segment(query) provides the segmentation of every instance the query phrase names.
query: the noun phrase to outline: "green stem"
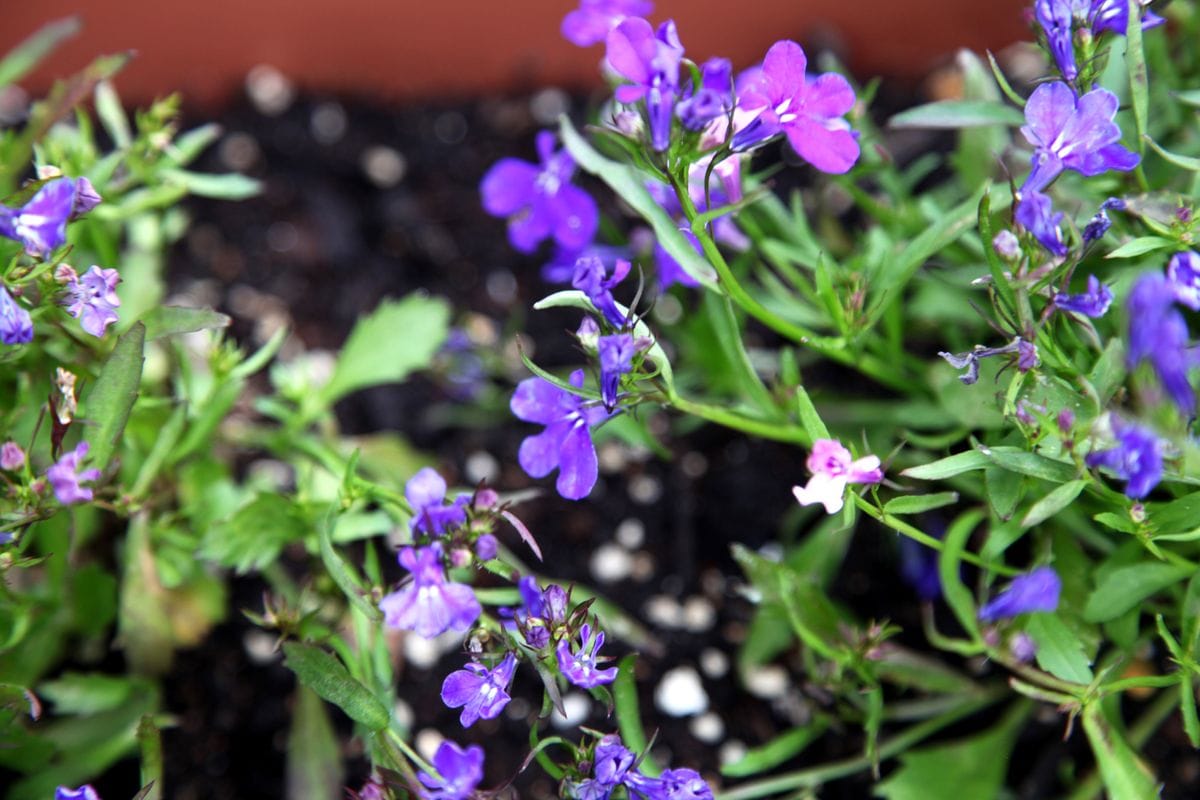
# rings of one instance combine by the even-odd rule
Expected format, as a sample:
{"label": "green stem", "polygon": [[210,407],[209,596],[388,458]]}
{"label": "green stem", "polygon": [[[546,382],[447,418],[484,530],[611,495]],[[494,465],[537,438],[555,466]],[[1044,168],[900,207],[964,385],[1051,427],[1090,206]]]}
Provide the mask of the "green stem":
{"label": "green stem", "polygon": [[[1141,748],[1155,731],[1160,727],[1178,706],[1177,696],[1172,692],[1162,692],[1153,703],[1129,730],[1127,739],[1131,747],[1136,750]],[[1069,796],[1068,800],[1092,800],[1101,794],[1103,787],[1103,780],[1098,770],[1093,770],[1084,782]]]}
{"label": "green stem", "polygon": [[689,400],[672,391],[668,395],[668,402],[678,411],[696,416],[711,422],[761,438],[804,446],[809,446],[811,441],[806,432],[794,425],[754,419],[714,406]]}

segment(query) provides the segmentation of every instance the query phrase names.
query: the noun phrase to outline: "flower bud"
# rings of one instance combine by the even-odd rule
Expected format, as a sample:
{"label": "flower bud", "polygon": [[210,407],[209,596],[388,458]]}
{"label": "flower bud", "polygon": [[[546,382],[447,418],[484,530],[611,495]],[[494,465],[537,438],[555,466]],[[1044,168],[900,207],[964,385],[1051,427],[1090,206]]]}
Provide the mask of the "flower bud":
{"label": "flower bud", "polygon": [[21,469],[25,464],[26,457],[24,452],[20,446],[14,441],[7,441],[0,448],[0,468],[9,471],[15,471]]}
{"label": "flower bud", "polygon": [[477,539],[475,543],[475,554],[478,559],[482,561],[490,560],[496,557],[498,550],[498,544],[496,538],[490,534],[484,534]]}
{"label": "flower bud", "polygon": [[996,253],[1003,259],[1007,261],[1015,261],[1021,256],[1021,250],[1019,240],[1012,231],[1005,229],[997,233],[993,238],[992,245]]}

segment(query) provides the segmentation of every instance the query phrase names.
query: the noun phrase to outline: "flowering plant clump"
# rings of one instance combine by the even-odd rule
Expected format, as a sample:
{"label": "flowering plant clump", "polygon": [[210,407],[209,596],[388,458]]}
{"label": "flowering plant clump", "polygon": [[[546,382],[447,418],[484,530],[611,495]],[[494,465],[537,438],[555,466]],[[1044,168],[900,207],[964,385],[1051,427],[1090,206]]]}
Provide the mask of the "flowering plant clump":
{"label": "flowering plant clump", "polygon": [[[172,668],[230,615],[250,625],[288,672],[287,796],[477,800],[533,795],[598,800],[742,800],[851,792],[894,798],[1042,796],[1153,798],[1178,777],[1162,747],[1200,748],[1195,686],[1200,644],[1195,312],[1200,310],[1199,14],[1180,2],[1036,0],[1028,16],[1041,59],[958,56],[956,96],[903,111],[880,125],[872,87],[858,86],[835,61],[788,39],[764,43],[757,65],[687,49],[688,31],[641,0],[584,0],[561,17],[566,43],[602,50],[608,97],[583,127],[569,114],[531,138],[532,160],[505,156],[477,174],[480,219],[558,289],[532,304],[566,338],[544,349],[506,323],[491,330],[422,291],[363,312],[337,354],[311,351],[281,323],[246,350],[224,337],[230,318],[196,302],[166,301],[165,250],[187,227],[175,204],[189,193],[235,202],[260,190],[254,179],[196,172],[189,164],[219,135],[213,126],[180,132],[175,97],[128,117],[110,81],[129,56],[100,58],[14,130],[0,129],[0,394],[0,573],[0,742],[9,798],[95,799],[134,772],[110,767],[136,753],[142,782],[119,796],[166,797],[162,721],[173,718]],[[690,666],[654,677],[667,638],[568,569],[564,551],[594,540],[580,510],[612,503],[629,462],[649,472],[656,457],[679,463],[677,483],[729,506],[697,525],[623,526],[622,541],[669,538],[691,570],[697,535],[726,547],[742,577],[709,563],[701,581],[727,605],[720,644],[697,649],[705,676],[761,714],[752,725],[709,700]],[[350,437],[334,411],[347,396],[427,371],[446,388],[441,427],[506,427],[507,453],[424,453],[395,432]],[[68,21],[36,35],[0,64],[0,81],[16,81],[73,29]],[[649,625],[713,627],[698,603],[675,608],[669,576]],[[648,479],[629,495],[669,519],[687,510]],[[721,442],[739,480],[706,480],[705,437]],[[681,743],[727,729],[738,731],[707,760]],[[662,712],[696,717],[689,726],[650,724],[649,697]],[[599,581],[621,581],[604,561],[601,549],[586,554]],[[1045,741],[1048,761],[1030,771],[1018,754]],[[931,146],[913,159],[894,137],[895,130]],[[230,601],[241,581],[254,581],[251,608]]]}

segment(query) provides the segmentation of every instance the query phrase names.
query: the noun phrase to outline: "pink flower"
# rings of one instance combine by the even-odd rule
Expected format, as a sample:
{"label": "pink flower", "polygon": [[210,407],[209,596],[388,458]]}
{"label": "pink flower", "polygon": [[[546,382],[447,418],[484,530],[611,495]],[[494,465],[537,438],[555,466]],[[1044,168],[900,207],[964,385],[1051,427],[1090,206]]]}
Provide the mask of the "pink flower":
{"label": "pink flower", "polygon": [[828,514],[837,513],[843,506],[843,497],[847,484],[879,483],[883,477],[879,457],[871,455],[853,461],[849,451],[836,440],[820,439],[815,442],[806,463],[812,475],[805,487],[795,486],[793,492],[798,502],[805,506],[817,503],[823,504]]}

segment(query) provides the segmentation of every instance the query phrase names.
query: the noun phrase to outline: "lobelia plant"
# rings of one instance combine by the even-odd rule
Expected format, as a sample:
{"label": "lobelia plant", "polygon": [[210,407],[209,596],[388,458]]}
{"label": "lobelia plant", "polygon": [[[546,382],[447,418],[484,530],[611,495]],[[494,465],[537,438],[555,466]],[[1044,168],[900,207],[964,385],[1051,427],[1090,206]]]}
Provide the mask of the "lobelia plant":
{"label": "lobelia plant", "polygon": [[[176,131],[176,100],[160,101],[130,124],[108,81],[125,58],[102,59],[78,77],[113,148],[100,148],[91,115],[54,94],[0,140],[3,287],[0,291],[3,498],[0,690],[5,698],[0,765],[18,776],[6,797],[98,797],[90,783],[123,756],[141,754],[140,798],[171,796],[162,781],[163,674],[223,616],[233,576],[254,574],[268,587],[261,607],[241,612],[273,636],[296,680],[287,790],[289,797],[338,796],[347,775],[326,703],[345,714],[371,771],[355,798],[512,798],[536,763],[559,796],[585,800],[801,797],[849,784],[886,798],[1000,797],[1033,780],[1046,796],[1158,797],[1168,773],[1147,760],[1146,742],[1169,723],[1200,748],[1195,695],[1200,567],[1191,313],[1200,305],[1195,207],[1200,187],[1196,114],[1200,17],[1178,2],[1151,12],[1136,0],[1037,1],[1031,17],[1047,69],[1034,86],[1014,86],[996,63],[960,56],[964,96],[898,113],[888,127],[958,131],[955,150],[901,162],[869,113],[874,89],[857,88],[827,60],[815,75],[800,44],[783,39],[740,74],[724,58],[690,59],[672,20],[650,22],[650,2],[585,0],[561,24],[572,44],[603,45],[613,97],[582,132],[569,118],[536,136],[537,163],[504,158],[481,179],[481,204],[525,255],[553,240],[544,276],[570,285],[533,306],[563,316],[583,361],[550,371],[530,359],[507,404],[515,420],[542,426],[509,455],[536,482],[552,475],[561,500],[585,503],[603,477],[594,436],[669,445],[700,423],[792,447],[794,509],[780,547],[755,550],[729,539],[753,611],[736,664],[741,682],[768,665],[793,673],[805,709],[737,759],[663,767],[672,751],[644,733],[634,667],[653,638],[609,600],[527,567],[514,544],[543,556],[512,495],[484,483],[459,492],[420,458],[400,466],[340,431],[333,406],[351,393],[446,363],[463,365],[467,349],[444,301],[416,294],[364,314],[330,365],[280,332],[249,356],[221,336],[229,319],[209,309],[163,305],[163,251],[187,226],[176,205],[189,192],[235,200],[258,191],[255,181],[186,170],[216,130]],[[464,653],[441,679],[439,699],[463,728],[423,752],[398,708],[396,636],[461,640]],[[857,541],[889,554],[912,591],[892,586],[891,620],[864,615],[835,583]],[[1082,736],[1092,754],[1032,775],[1014,754],[1022,741]],[[504,714],[529,727],[528,756],[498,765],[471,736]],[[576,689],[600,701],[607,726],[546,734],[546,721]],[[10,83],[74,28],[69,22],[43,31],[0,65]],[[778,196],[777,148],[798,157],[808,186]],[[117,634],[128,672],[106,675],[99,662]],[[241,457],[285,465],[286,480],[236,468]],[[602,184],[622,202],[599,205],[587,191]],[[481,358],[461,384],[487,378]],[[601,220],[601,207],[635,218]],[[248,381],[270,364],[269,383]]]}

